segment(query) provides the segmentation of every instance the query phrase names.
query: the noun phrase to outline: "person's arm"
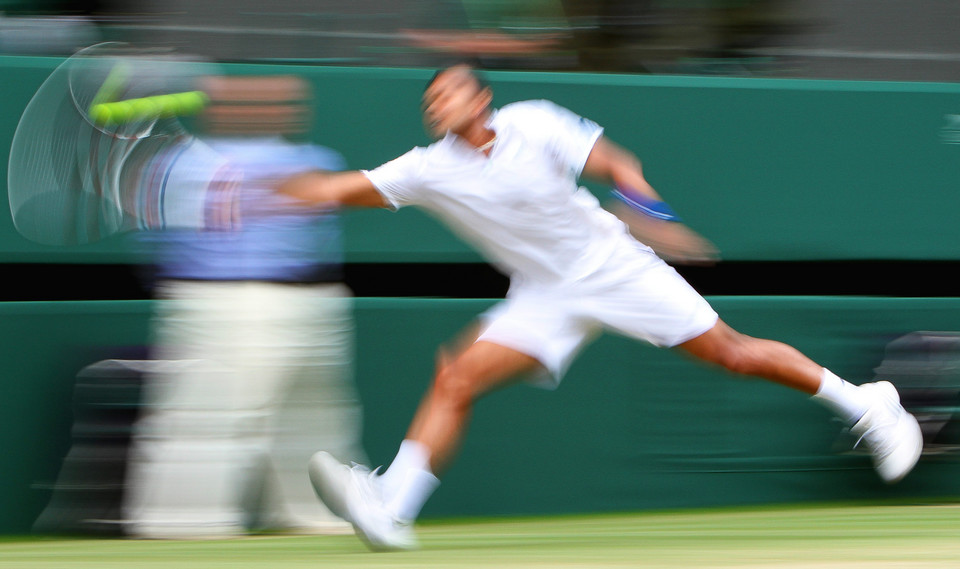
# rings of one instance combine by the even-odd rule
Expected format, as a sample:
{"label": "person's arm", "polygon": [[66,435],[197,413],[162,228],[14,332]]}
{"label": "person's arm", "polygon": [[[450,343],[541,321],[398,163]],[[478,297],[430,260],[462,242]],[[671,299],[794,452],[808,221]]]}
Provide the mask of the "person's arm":
{"label": "person's arm", "polygon": [[583,168],[583,172],[586,176],[599,181],[611,184],[626,197],[638,199],[644,202],[655,202],[664,203],[659,195],[644,177],[640,160],[632,153],[617,145],[602,135],[595,144]]}
{"label": "person's arm", "polygon": [[287,179],[278,186],[278,192],[313,205],[372,207],[387,207],[387,202],[366,175],[359,171],[336,172],[318,171],[310,171]]}
{"label": "person's arm", "polygon": [[635,155],[617,145],[602,135],[595,144],[583,168],[583,174],[592,179],[615,186],[614,195],[619,200],[612,209],[615,214],[626,223],[632,234],[639,240],[652,248],[661,256],[667,260],[680,263],[702,263],[714,261],[718,256],[717,247],[681,223],[679,218],[644,177],[641,162]]}

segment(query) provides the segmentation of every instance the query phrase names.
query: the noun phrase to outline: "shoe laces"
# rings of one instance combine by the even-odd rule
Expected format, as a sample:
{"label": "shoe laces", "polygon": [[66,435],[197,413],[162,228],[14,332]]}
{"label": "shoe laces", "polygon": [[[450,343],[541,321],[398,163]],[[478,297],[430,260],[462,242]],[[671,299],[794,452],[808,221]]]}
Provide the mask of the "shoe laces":
{"label": "shoe laces", "polygon": [[381,465],[372,470],[364,465],[352,462],[350,469],[352,473],[352,477],[363,495],[365,501],[372,501],[376,503],[382,503],[382,495],[379,480]]}
{"label": "shoe laces", "polygon": [[360,463],[354,462],[356,461],[351,461],[349,468],[359,474],[368,475],[377,475],[382,467],[383,466],[379,466],[372,470],[368,467]]}
{"label": "shoe laces", "polygon": [[411,537],[412,523],[395,517],[383,501],[381,483],[379,479],[381,466],[371,471],[365,466],[354,463],[351,467],[353,483],[359,495],[363,510],[363,516],[355,516],[354,525],[360,528],[366,538],[381,545],[395,547],[399,535],[404,535],[403,539],[415,544],[415,539]]}

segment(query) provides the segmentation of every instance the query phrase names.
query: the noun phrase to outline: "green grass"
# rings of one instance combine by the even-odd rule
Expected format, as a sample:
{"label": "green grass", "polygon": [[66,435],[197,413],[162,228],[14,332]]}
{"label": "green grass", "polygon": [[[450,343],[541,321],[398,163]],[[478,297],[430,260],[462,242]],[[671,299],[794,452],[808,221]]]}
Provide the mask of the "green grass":
{"label": "green grass", "polygon": [[960,568],[960,505],[842,505],[762,508],[465,521],[424,523],[418,530],[423,546],[418,552],[371,553],[352,535],[303,537],[261,536],[215,541],[144,541],[97,539],[7,538],[0,542],[0,568],[109,568],[248,569],[345,567],[361,569],[383,567],[521,568],[576,567],[748,568],[825,569]]}

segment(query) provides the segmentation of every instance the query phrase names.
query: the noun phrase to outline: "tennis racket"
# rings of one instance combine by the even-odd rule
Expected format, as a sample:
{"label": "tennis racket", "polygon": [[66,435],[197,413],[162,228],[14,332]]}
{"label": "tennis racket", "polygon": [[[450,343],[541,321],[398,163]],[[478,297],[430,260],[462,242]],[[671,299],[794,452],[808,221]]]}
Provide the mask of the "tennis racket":
{"label": "tennis racket", "polygon": [[91,243],[132,228],[150,226],[142,217],[145,207],[139,201],[150,194],[131,182],[142,179],[143,170],[153,167],[155,158],[192,139],[178,118],[199,111],[198,105],[180,104],[179,94],[190,93],[198,76],[212,72],[212,65],[180,57],[133,48],[125,44],[109,43],[92,46],[76,53],[55,69],[26,106],[12,140],[8,172],[8,197],[15,229],[25,238],[47,245],[79,245]]}

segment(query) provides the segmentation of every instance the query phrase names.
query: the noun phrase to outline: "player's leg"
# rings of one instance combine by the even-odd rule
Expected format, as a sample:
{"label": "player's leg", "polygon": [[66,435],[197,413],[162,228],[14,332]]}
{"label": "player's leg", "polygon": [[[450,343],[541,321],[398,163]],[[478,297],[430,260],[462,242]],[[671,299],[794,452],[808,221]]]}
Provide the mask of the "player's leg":
{"label": "player's leg", "polygon": [[458,354],[440,358],[433,383],[419,406],[405,439],[389,469],[381,478],[384,502],[391,514],[399,520],[410,521],[417,517],[422,507],[439,483],[437,476],[443,473],[454,459],[467,429],[471,416],[474,402],[487,393],[516,382],[524,374],[540,366],[539,361],[524,353],[492,342],[478,341]]}
{"label": "player's leg", "polygon": [[595,297],[587,297],[592,313],[607,326],[627,335],[648,340],[657,345],[678,347],[691,355],[734,372],[768,379],[812,395],[850,425],[852,430],[871,449],[878,472],[887,482],[894,482],[910,471],[918,457],[923,443],[916,420],[903,410],[894,387],[889,382],[856,386],[843,380],[814,362],[794,348],[780,342],[750,337],[734,330],[720,320],[710,305],[673,269],[652,255],[642,251],[625,249],[611,271],[603,275],[600,282],[605,285]]}
{"label": "player's leg", "polygon": [[462,438],[470,418],[474,401],[492,391],[518,381],[523,374],[535,370],[540,364],[535,358],[519,351],[492,342],[478,341],[459,354],[446,361],[441,361],[433,382],[415,416],[406,439],[417,441],[430,451],[430,468],[437,473],[442,472],[450,463]]}
{"label": "player's leg", "polygon": [[794,348],[781,342],[751,337],[736,331],[720,319],[710,330],[677,346],[686,352],[702,360],[713,363],[739,374],[761,377],[813,395],[820,387],[823,368]]}
{"label": "player's leg", "polygon": [[361,537],[374,549],[408,549],[417,546],[410,526],[439,482],[434,473],[444,468],[453,457],[464,435],[475,401],[486,393],[518,381],[517,377],[540,366],[536,359],[524,353],[492,342],[478,341],[448,361],[441,362],[430,389],[423,400],[397,456],[384,476],[378,477],[359,467],[348,469],[321,452],[311,460],[310,474],[318,493],[332,511],[352,523]]}
{"label": "player's leg", "polygon": [[793,347],[779,342],[747,336],[734,330],[719,319],[713,327],[702,335],[682,343],[678,347],[699,359],[719,365],[733,372],[767,379],[810,394],[842,418],[871,450],[878,473],[887,482],[896,482],[905,476],[917,462],[922,448],[922,436],[916,419],[904,410],[894,387],[886,382],[856,386],[840,378],[811,360]]}

